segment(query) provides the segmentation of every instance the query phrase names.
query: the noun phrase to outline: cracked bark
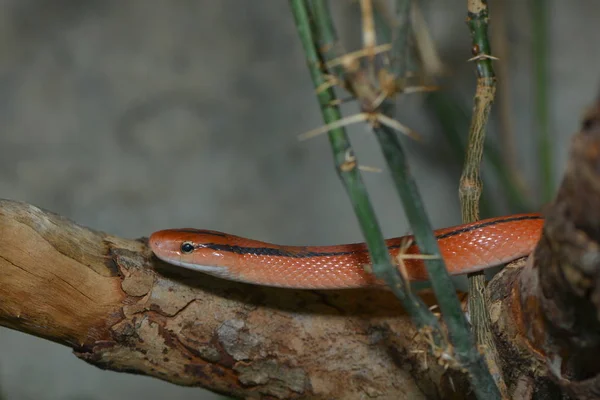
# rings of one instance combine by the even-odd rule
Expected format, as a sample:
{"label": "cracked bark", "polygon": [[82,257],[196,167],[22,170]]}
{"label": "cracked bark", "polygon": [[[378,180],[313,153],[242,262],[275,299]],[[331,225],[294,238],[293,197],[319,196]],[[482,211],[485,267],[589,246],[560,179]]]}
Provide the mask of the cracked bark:
{"label": "cracked bark", "polygon": [[600,399],[600,266],[600,99],[589,111],[580,131],[573,138],[570,157],[561,186],[555,199],[545,210],[546,219],[542,237],[532,256],[524,263],[505,269],[492,281],[487,290],[494,333],[503,359],[503,370],[508,381],[513,383],[514,391],[522,398],[564,399],[563,395],[579,399]]}
{"label": "cracked bark", "polygon": [[0,325],[54,341],[72,348],[77,357],[100,368],[152,376],[180,385],[197,386],[239,398],[378,399],[456,398],[451,385],[463,396],[468,392],[461,374],[445,370],[432,359],[426,359],[427,343],[415,331],[393,295],[382,290],[300,291],[266,288],[229,282],[169,266],[153,257],[144,239],[128,240],[79,226],[65,218],[24,203],[0,200]]}

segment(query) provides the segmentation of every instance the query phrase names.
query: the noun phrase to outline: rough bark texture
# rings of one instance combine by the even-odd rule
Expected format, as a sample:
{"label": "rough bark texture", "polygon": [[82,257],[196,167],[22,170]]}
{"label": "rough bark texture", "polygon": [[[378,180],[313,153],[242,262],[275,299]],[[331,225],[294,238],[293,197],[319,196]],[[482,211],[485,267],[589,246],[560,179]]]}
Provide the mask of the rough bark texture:
{"label": "rough bark texture", "polygon": [[417,334],[394,297],[386,291],[298,291],[266,288],[229,282],[171,267],[154,258],[143,240],[126,240],[79,226],[64,218],[27,204],[0,200],[0,324],[72,347],[76,356],[101,368],[153,376],[176,384],[201,386],[221,393],[243,398],[376,399],[463,398],[470,396],[460,375],[446,371],[432,359],[426,360],[427,340]]}
{"label": "rough bark texture", "polygon": [[600,399],[600,156],[600,102],[589,111],[580,133],[574,135],[568,167],[556,198],[546,211],[546,220],[542,237],[534,253],[525,265],[505,269],[488,287],[493,327],[504,362],[504,371],[516,394],[529,393],[522,398],[562,398],[561,393],[580,399]]}

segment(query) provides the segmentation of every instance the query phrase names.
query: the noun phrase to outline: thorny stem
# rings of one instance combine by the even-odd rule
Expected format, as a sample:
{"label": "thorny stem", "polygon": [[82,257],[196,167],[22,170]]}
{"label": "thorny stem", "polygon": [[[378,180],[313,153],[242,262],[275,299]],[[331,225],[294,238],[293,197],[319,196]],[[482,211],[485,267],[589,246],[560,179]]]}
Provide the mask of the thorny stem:
{"label": "thorny stem", "polygon": [[421,253],[440,256],[436,258],[424,260],[431,283],[450,336],[451,341],[454,346],[457,360],[467,370],[474,391],[479,399],[500,399],[499,394],[493,379],[489,373],[483,360],[477,349],[461,307],[453,285],[440,252],[436,237],[433,234],[431,226],[415,182],[410,173],[403,150],[394,132],[384,126],[374,128],[378,140],[390,169],[398,192]]}
{"label": "thorny stem", "polygon": [[[334,59],[340,57],[344,52],[338,40],[331,15],[329,5],[329,1],[321,0],[310,0],[310,8],[312,11],[311,16],[313,17],[314,21],[312,25],[315,31],[315,39],[319,41],[316,45],[319,45],[319,52],[325,55],[327,59]],[[337,65],[330,69],[332,69],[336,76],[341,76],[343,72],[343,69],[341,65]]]}
{"label": "thorny stem", "polygon": [[[369,250],[374,274],[379,278],[385,281],[413,318],[414,322],[419,329],[426,327],[430,328],[433,333],[434,343],[438,346],[443,346],[444,340],[438,320],[421,299],[409,290],[404,290],[409,286],[392,262],[373,208],[360,173],[348,136],[343,128],[329,130],[329,137],[337,172],[349,196],[358,219]],[[306,2],[301,0],[289,0],[298,31],[305,52],[314,87],[318,88],[326,81],[322,69],[324,63],[316,47],[316,43],[310,21],[310,12]],[[332,89],[320,91],[318,98],[322,114],[326,124],[330,124],[341,119],[341,114],[338,107],[334,105],[335,95]],[[322,16],[315,20],[325,21]],[[332,39],[336,35],[329,35]]]}
{"label": "thorny stem", "polygon": [[[491,50],[487,33],[488,29],[488,10],[486,2],[481,0],[469,0],[467,22],[472,38],[472,48],[477,74],[477,87],[474,99],[474,105],[463,171],[460,181],[459,194],[461,205],[463,223],[473,222],[479,219],[479,202],[482,190],[482,183],[480,175],[480,168],[485,140],[486,126],[496,90],[496,80],[491,57]],[[469,310],[477,345],[486,347],[485,355],[488,366],[498,386],[489,384],[490,395],[500,396],[499,390],[506,394],[506,387],[499,368],[498,355],[492,335],[488,310],[484,295],[486,283],[484,272],[469,274]]]}
{"label": "thorny stem", "polygon": [[[375,132],[389,166],[421,253],[430,255],[433,259],[424,260],[454,347],[456,358],[468,373],[474,391],[479,398],[492,399],[499,398],[499,393],[475,344],[441,255],[415,183],[410,173],[400,143],[389,127],[374,124]],[[386,281],[390,287],[402,301],[419,328],[426,326],[435,328],[434,334],[439,335],[437,319],[431,319],[430,310],[424,310],[420,301],[412,302],[410,290],[404,290],[406,282],[389,260],[389,256],[372,208],[370,204],[347,137],[342,128],[331,130],[329,134],[339,175],[351,198],[369,248],[375,275]],[[290,0],[311,71],[314,86],[320,88],[325,79],[320,68],[323,60],[315,48],[316,41],[311,35],[309,11],[305,3],[300,0]],[[374,105],[371,100],[377,84],[369,83],[359,64],[353,63],[356,68],[348,73],[344,70],[343,80],[360,103],[363,111],[388,116],[392,114],[389,100]],[[319,99],[325,120],[328,125],[340,119],[339,109],[332,113],[328,110],[332,109],[333,91],[320,90]],[[331,43],[321,43],[321,48],[330,49]],[[315,17],[315,21],[324,21],[323,16]],[[325,26],[334,24],[320,24],[320,31]],[[348,165],[349,155],[354,164]],[[314,6],[320,0],[312,0]],[[372,18],[372,14],[366,12],[368,18]],[[335,39],[335,33],[327,36]],[[438,336],[436,345],[440,343]]]}
{"label": "thorny stem", "polygon": [[[426,212],[415,182],[410,172],[401,144],[393,131],[387,126],[375,125],[374,130],[391,172],[393,179],[421,253],[434,256],[433,258],[424,260],[428,275],[435,293],[459,362],[468,372],[474,390],[477,396],[482,399],[493,399],[500,398],[500,393],[481,356],[475,344],[449,276]],[[380,105],[375,111],[389,116],[393,114],[393,108],[389,102]],[[346,76],[350,86],[354,84],[353,78]],[[410,35],[404,35],[397,39],[407,40]]]}

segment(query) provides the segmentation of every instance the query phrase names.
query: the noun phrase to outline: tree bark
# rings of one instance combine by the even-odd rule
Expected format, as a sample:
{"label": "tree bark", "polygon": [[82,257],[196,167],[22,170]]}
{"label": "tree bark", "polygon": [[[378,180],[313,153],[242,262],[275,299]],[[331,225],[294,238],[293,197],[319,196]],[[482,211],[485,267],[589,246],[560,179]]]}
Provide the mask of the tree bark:
{"label": "tree bark", "polygon": [[387,399],[450,398],[467,392],[462,375],[448,371],[426,356],[428,349],[427,337],[419,336],[391,293],[382,290],[302,291],[267,288],[225,281],[165,264],[153,257],[145,239],[127,240],[82,227],[62,217],[24,203],[0,200],[0,325],[41,337],[71,347],[77,357],[101,368],[151,376],[181,385],[199,386],[238,398]]}
{"label": "tree bark", "polygon": [[563,398],[562,393],[578,399],[600,399],[600,162],[600,102],[590,109],[580,132],[574,136],[568,165],[556,199],[546,208],[543,235],[533,255],[524,263],[504,270],[492,281],[487,290],[494,332],[502,354],[505,374],[517,393],[530,393],[522,398]]}

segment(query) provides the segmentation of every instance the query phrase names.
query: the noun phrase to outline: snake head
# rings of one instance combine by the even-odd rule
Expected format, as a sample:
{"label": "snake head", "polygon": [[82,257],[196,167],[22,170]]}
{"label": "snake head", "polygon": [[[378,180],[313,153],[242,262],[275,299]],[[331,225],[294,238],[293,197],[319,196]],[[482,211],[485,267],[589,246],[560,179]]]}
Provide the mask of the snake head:
{"label": "snake head", "polygon": [[189,269],[207,273],[219,277],[225,278],[230,275],[227,263],[228,259],[220,247],[229,240],[229,235],[220,232],[188,228],[157,231],[149,237],[149,245],[156,256],[160,259],[170,264]]}

